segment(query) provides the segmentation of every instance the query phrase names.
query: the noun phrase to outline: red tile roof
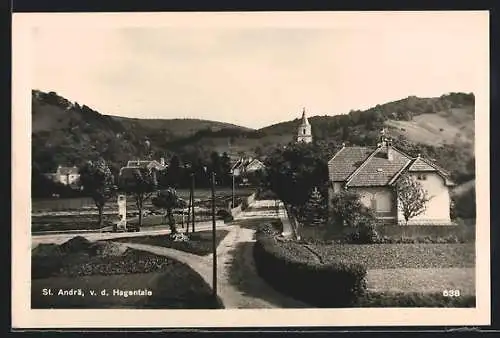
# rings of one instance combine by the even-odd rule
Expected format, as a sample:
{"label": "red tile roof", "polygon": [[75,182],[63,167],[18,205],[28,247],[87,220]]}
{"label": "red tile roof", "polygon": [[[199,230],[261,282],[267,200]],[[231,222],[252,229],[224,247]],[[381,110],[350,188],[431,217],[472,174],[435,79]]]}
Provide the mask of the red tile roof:
{"label": "red tile roof", "polygon": [[392,157],[389,161],[387,154],[387,147],[381,146],[376,148],[372,147],[356,147],[343,147],[328,163],[330,181],[343,183],[348,187],[386,186],[392,184],[404,171],[431,171],[438,172],[445,179],[446,185],[453,185],[448,173],[436,165],[420,157],[414,158],[391,146]]}
{"label": "red tile roof", "polygon": [[347,181],[347,186],[353,187],[382,186],[388,185],[392,178],[401,171],[401,169],[407,165],[411,161],[411,157],[393,148],[391,149],[392,153],[392,160],[388,160],[387,155],[387,150],[383,148],[379,148],[372,153],[372,154]]}
{"label": "red tile roof", "polygon": [[422,159],[421,158],[417,158],[411,165],[408,169],[408,171],[436,171],[436,168],[432,166],[427,163]]}
{"label": "red tile roof", "polygon": [[329,171],[329,177],[331,181],[337,182],[341,182],[346,180],[368,157],[376,149],[373,147],[368,147],[355,146],[351,147],[345,147],[340,150],[328,163]]}

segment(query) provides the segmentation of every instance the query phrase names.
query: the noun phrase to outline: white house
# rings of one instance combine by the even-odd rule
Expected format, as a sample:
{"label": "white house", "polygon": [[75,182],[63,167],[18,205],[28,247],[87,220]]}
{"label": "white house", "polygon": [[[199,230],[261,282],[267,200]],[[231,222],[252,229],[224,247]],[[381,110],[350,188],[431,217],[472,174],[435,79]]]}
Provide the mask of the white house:
{"label": "white house", "polygon": [[263,170],[265,169],[265,165],[259,160],[255,158],[249,157],[242,157],[231,167],[231,171],[235,177],[241,176],[245,174],[254,172],[259,170]]}
{"label": "white house", "polygon": [[344,189],[360,193],[362,203],[376,212],[377,217],[387,223],[400,224],[405,224],[400,204],[393,188],[396,181],[403,173],[408,173],[420,182],[430,198],[423,213],[409,220],[408,224],[429,225],[451,225],[450,214],[450,188],[454,185],[447,172],[429,160],[419,156],[412,157],[393,147],[389,139],[382,138],[382,142],[375,147],[354,146],[350,147],[343,146],[328,162],[329,180],[329,196]]}
{"label": "white house", "polygon": [[64,167],[59,165],[55,173],[49,173],[45,174],[46,177],[54,181],[54,182],[61,183],[65,185],[74,185],[78,183],[80,176],[78,168],[76,166],[70,167]]}
{"label": "white house", "polygon": [[164,158],[161,158],[160,161],[152,160],[129,160],[127,163],[126,167],[142,167],[150,169],[155,169],[161,171],[161,170],[165,170],[168,166],[165,162]]}

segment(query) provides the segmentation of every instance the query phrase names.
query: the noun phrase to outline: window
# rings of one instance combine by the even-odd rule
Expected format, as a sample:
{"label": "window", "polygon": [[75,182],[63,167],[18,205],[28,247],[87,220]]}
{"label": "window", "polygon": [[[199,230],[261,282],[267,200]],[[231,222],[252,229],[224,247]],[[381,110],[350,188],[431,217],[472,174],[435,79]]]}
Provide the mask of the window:
{"label": "window", "polygon": [[417,179],[420,180],[426,180],[426,178],[427,178],[425,174],[419,174],[418,176],[417,174]]}
{"label": "window", "polygon": [[306,129],[304,127],[303,132],[304,136],[306,133]]}

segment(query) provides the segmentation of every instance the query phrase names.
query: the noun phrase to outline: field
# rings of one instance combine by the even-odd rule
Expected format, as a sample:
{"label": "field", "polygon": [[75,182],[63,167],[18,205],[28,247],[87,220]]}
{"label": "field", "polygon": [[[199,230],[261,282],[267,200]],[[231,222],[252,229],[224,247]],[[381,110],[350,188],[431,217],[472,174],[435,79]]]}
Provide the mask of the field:
{"label": "field", "polygon": [[325,263],[341,260],[362,263],[368,269],[367,278],[368,290],[378,292],[393,292],[440,293],[444,290],[459,290],[464,295],[475,295],[475,248],[473,242],[465,244],[385,244],[363,245],[312,245],[308,246],[321,257],[321,260]]}
{"label": "field", "polygon": [[[42,199],[32,199],[32,212],[55,211],[78,210],[93,210],[98,211],[92,199],[87,197],[81,198],[64,198]],[[206,200],[211,198],[211,193],[210,189],[195,189],[195,200]],[[251,195],[254,191],[254,189],[244,188],[237,188],[235,191],[235,196],[239,197]],[[232,194],[232,190],[228,188],[216,189],[216,197],[230,197]],[[105,205],[105,210],[112,210],[117,212],[118,208],[116,203],[113,199]],[[189,189],[178,189],[177,192],[180,197],[186,200],[189,199]],[[127,197],[127,209],[133,210],[137,209],[134,201],[132,197]],[[145,208],[152,207],[150,200],[145,201]]]}
{"label": "field", "polygon": [[[54,199],[32,200],[32,231],[36,232],[47,231],[84,230],[96,230],[100,228],[97,222],[98,217],[98,213],[94,203],[91,198],[70,198],[64,199]],[[210,201],[206,200],[212,195],[210,189],[196,189],[195,194],[195,222],[207,221],[211,219]],[[155,209],[148,199],[144,206],[144,211],[155,211],[157,215],[150,215],[143,218],[143,226],[149,226],[164,225],[164,211]],[[108,202],[105,206],[104,211],[104,227],[109,226],[118,221],[118,208],[116,203],[112,202]],[[216,191],[216,210],[227,209],[228,205],[231,200],[232,193],[230,189],[225,189]],[[127,198],[127,222],[131,224],[137,223],[138,219],[138,211],[132,197]],[[235,198],[237,202],[241,202],[242,198],[247,197],[255,191],[251,189],[235,189]],[[184,223],[187,218],[182,216],[180,211],[175,211],[174,216],[176,223],[180,226]],[[189,190],[178,190],[178,194],[185,199],[189,199]],[[184,213],[187,215],[187,208]]]}
{"label": "field", "polygon": [[415,116],[410,121],[388,120],[384,123],[391,128],[391,133],[400,134],[406,137],[411,141],[421,143],[432,145],[453,144],[458,142],[473,143],[474,137],[474,115],[473,108],[456,108],[446,112],[442,112],[430,114],[423,114]]}
{"label": "field", "polygon": [[[172,259],[137,250],[125,249],[115,243],[92,243],[80,238],[75,238],[61,245],[40,245],[32,251],[32,308],[177,308],[193,309],[198,308],[217,308],[221,306],[212,298],[210,288],[197,273],[184,264]],[[113,294],[113,290],[146,290],[150,291],[152,295],[135,295],[129,296]],[[59,289],[65,290],[80,289],[84,296],[78,295],[62,296],[58,294]],[[51,289],[53,295],[43,295],[43,289]],[[99,293],[95,295],[91,295],[91,289]],[[101,294],[104,289],[108,294]]]}

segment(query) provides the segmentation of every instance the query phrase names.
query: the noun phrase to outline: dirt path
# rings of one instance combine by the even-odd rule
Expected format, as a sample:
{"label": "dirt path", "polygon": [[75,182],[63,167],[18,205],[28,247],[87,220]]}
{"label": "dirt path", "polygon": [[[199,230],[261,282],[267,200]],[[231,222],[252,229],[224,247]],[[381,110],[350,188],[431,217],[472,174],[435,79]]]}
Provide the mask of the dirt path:
{"label": "dirt path", "polygon": [[[311,307],[306,304],[286,296],[276,291],[260,278],[256,272],[253,255],[254,236],[257,225],[276,216],[276,211],[267,207],[274,204],[274,201],[256,201],[253,205],[241,213],[228,228],[229,232],[219,245],[217,249],[217,260],[218,264],[217,279],[218,293],[226,308],[238,309],[263,308],[300,308]],[[191,266],[204,279],[206,283],[212,287],[212,255],[200,256],[172,249],[140,244],[127,244],[129,247],[171,257]]]}

